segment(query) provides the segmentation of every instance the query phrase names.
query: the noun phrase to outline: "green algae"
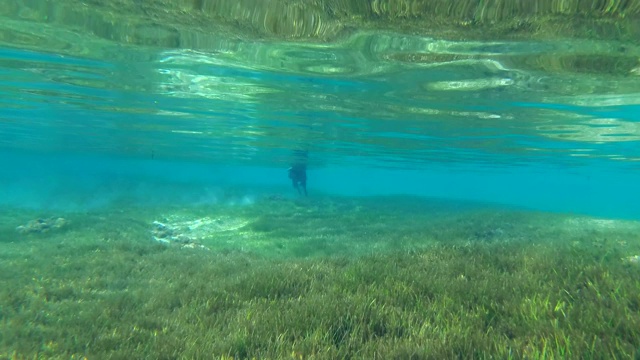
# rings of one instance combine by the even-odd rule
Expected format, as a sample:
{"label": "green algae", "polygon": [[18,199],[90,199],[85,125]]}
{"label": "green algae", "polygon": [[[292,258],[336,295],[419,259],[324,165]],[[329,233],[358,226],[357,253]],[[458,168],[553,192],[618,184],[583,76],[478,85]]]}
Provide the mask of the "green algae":
{"label": "green algae", "polygon": [[150,45],[175,48],[201,46],[207,42],[206,33],[225,33],[255,39],[263,38],[325,42],[335,41],[358,29],[399,31],[403,33],[462,39],[477,39],[587,37],[606,39],[628,39],[637,42],[638,20],[640,13],[640,1],[626,1],[597,2],[578,0],[548,0],[532,2],[521,2],[506,0],[479,1],[469,0],[458,1],[438,0],[355,1],[333,0],[294,1],[286,0],[265,1],[253,0],[185,0],[181,1],[149,0],[86,1],[66,0],[54,3],[38,2],[26,4],[15,1],[5,1],[3,14],[33,22],[55,22],[69,28],[85,28],[101,38],[139,45]]}
{"label": "green algae", "polygon": [[[350,1],[336,0],[294,1],[227,0],[186,0],[182,1],[150,0],[87,1],[67,0],[53,2],[6,0],[0,13],[4,21],[0,28],[0,43],[15,47],[60,53],[96,59],[120,59],[144,61],[155,58],[148,53],[159,50],[181,50],[213,53],[224,59],[230,55],[236,61],[248,57],[257,65],[267,66],[270,70],[290,70],[311,73],[352,75],[362,57],[382,50],[386,60],[397,59],[407,63],[448,63],[444,60],[469,58],[471,54],[444,49],[435,51],[438,47],[433,39],[449,41],[460,50],[460,44],[468,44],[469,49],[496,49],[499,42],[526,42],[546,44],[541,53],[523,54],[519,51],[507,59],[509,63],[524,63],[531,70],[555,69],[561,72],[611,74],[626,76],[638,70],[638,35],[640,31],[640,1],[595,2],[578,0],[550,0],[531,2],[520,2],[505,0],[482,1],[466,0],[453,3],[447,0]],[[415,38],[428,40],[429,52],[422,46],[412,47],[398,51],[382,38],[389,36],[394,46],[413,42]],[[313,65],[313,61],[329,57],[321,49],[330,51],[340,64],[329,67]],[[564,54],[578,41],[592,42],[585,50],[579,45],[573,53]],[[357,57],[343,54],[354,49],[362,52]],[[123,45],[141,52],[123,52]],[[385,67],[384,60],[374,66]],[[366,46],[353,46],[364,42]]]}
{"label": "green algae", "polygon": [[[640,267],[622,260],[640,252],[636,222],[528,212],[520,210],[404,198],[323,198],[309,200],[263,199],[246,206],[135,208],[63,214],[70,222],[69,228],[45,234],[12,235],[10,226],[40,214],[14,210],[2,213],[3,238],[0,271],[3,285],[0,289],[0,358],[135,358],[180,359],[192,358],[281,359],[387,358],[392,359],[493,358],[634,358],[640,345]],[[150,239],[151,222],[161,216],[217,216],[221,214],[248,219],[247,226],[202,241],[212,250],[188,249],[162,245]]]}

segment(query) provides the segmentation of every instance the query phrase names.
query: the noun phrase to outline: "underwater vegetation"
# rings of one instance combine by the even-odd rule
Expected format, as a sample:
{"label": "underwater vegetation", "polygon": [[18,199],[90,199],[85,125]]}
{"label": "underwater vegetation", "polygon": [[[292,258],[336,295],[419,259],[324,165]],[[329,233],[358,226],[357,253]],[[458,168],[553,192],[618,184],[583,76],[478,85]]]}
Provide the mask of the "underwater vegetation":
{"label": "underwater vegetation", "polygon": [[[263,199],[251,205],[156,208],[123,208],[85,213],[39,214],[24,210],[5,209],[0,217],[0,358],[31,359],[109,358],[120,359],[420,359],[483,358],[545,359],[634,358],[640,349],[640,266],[627,259],[640,253],[639,223],[629,221],[609,220],[407,198],[322,198],[309,200]],[[154,221],[179,224],[212,224],[210,233],[196,238],[207,249],[182,247],[153,240]],[[65,216],[67,226],[42,233],[18,233],[15,228],[39,216]]]}

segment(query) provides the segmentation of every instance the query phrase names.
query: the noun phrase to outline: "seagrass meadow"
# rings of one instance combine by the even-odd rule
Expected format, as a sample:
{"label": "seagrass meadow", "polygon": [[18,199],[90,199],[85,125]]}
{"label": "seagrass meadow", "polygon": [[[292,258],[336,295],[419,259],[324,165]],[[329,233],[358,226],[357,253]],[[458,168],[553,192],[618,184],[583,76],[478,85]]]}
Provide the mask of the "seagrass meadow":
{"label": "seagrass meadow", "polygon": [[[1,211],[0,359],[452,359],[456,358],[571,359],[635,358],[640,346],[640,280],[638,222],[538,212],[489,205],[407,197],[369,197],[355,198],[328,196],[297,200],[267,195],[247,204],[135,207],[120,206],[95,211],[48,213],[11,209]],[[154,223],[188,224],[192,231],[213,224],[196,239],[173,242],[154,240]],[[18,233],[15,228],[38,216],[64,216],[67,225],[46,232]]]}
{"label": "seagrass meadow", "polygon": [[640,23],[640,0],[0,0],[0,360],[137,359],[374,359],[640,359]]}

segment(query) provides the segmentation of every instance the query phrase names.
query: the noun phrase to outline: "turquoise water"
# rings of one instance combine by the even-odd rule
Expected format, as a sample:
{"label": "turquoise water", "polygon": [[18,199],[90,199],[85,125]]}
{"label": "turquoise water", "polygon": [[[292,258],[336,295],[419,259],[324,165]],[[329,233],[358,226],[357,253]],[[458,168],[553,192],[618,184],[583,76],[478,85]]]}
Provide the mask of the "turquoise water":
{"label": "turquoise water", "polygon": [[[250,15],[210,4],[190,14],[196,20],[216,10],[222,22],[205,32],[200,25],[187,26],[169,4],[170,25],[154,20],[160,5],[120,3],[131,14],[116,21],[120,10],[93,5],[75,7],[73,1],[56,3],[5,1],[0,49],[1,79],[0,146],[3,164],[0,202],[11,206],[77,208],[109,204],[111,198],[130,199],[133,205],[143,199],[197,199],[208,189],[239,185],[258,193],[260,187],[281,187],[275,191],[293,197],[286,174],[295,150],[309,151],[309,189],[312,197],[317,193],[351,195],[408,194],[503,203],[543,210],[633,219],[640,217],[639,169],[640,48],[627,21],[635,15],[633,5],[605,8],[604,24],[580,34],[578,22],[573,33],[549,35],[539,29],[529,34],[503,32],[491,38],[491,29],[467,31],[463,20],[458,30],[431,28],[422,35],[413,30],[383,22],[379,29],[338,22],[322,24],[307,34],[304,13],[292,29],[269,27],[270,11],[260,27]],[[566,17],[552,22],[553,26],[572,20],[570,6],[563,10],[541,7],[534,11]],[[508,22],[488,8],[477,8],[475,16]],[[373,7],[371,11],[388,15],[401,8]],[[526,9],[504,7],[520,17]],[[612,32],[604,25],[618,22],[617,30]]]}
{"label": "turquoise water", "polygon": [[[73,207],[108,205],[110,197],[130,197],[134,203],[143,198],[164,198],[167,184],[176,185],[183,198],[195,198],[206,188],[239,184],[257,188],[263,186],[289,186],[286,171],[294,149],[309,150],[309,189],[312,195],[319,192],[348,195],[410,194],[505,203],[544,210],[636,219],[640,214],[639,169],[638,76],[630,75],[620,79],[586,74],[557,74],[505,68],[496,61],[463,61],[434,66],[380,63],[374,71],[339,74],[255,68],[229,60],[219,60],[218,55],[184,51],[168,54],[158,49],[127,49],[133,60],[97,59],[85,58],[5,47],[0,53],[3,69],[0,141],[3,160],[1,202],[10,205]],[[312,48],[306,53],[283,54],[313,63],[312,56],[338,67],[343,62],[328,50]],[[558,89],[555,85],[582,81],[604,88],[595,94],[592,86]],[[608,94],[613,83],[626,82],[627,88],[624,94]],[[145,197],[130,192],[132,182],[144,187]],[[490,54],[508,50],[509,44],[497,44]],[[515,43],[525,51],[536,53],[534,45]],[[362,50],[354,49],[349,52],[354,57]],[[473,52],[489,57],[482,49]]]}

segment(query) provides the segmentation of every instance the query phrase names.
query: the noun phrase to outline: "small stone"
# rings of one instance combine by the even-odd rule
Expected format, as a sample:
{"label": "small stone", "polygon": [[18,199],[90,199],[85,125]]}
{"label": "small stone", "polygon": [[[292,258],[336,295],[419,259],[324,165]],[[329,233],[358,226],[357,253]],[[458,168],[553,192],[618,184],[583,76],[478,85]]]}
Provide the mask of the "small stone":
{"label": "small stone", "polygon": [[63,228],[67,226],[69,222],[65,219],[60,217],[58,218],[51,217],[46,219],[40,218],[29,221],[27,224],[16,227],[16,231],[22,234],[37,233],[45,233],[49,231]]}
{"label": "small stone", "polygon": [[170,241],[168,240],[163,238],[159,238],[154,236],[153,239],[158,242],[165,244],[170,244]]}

